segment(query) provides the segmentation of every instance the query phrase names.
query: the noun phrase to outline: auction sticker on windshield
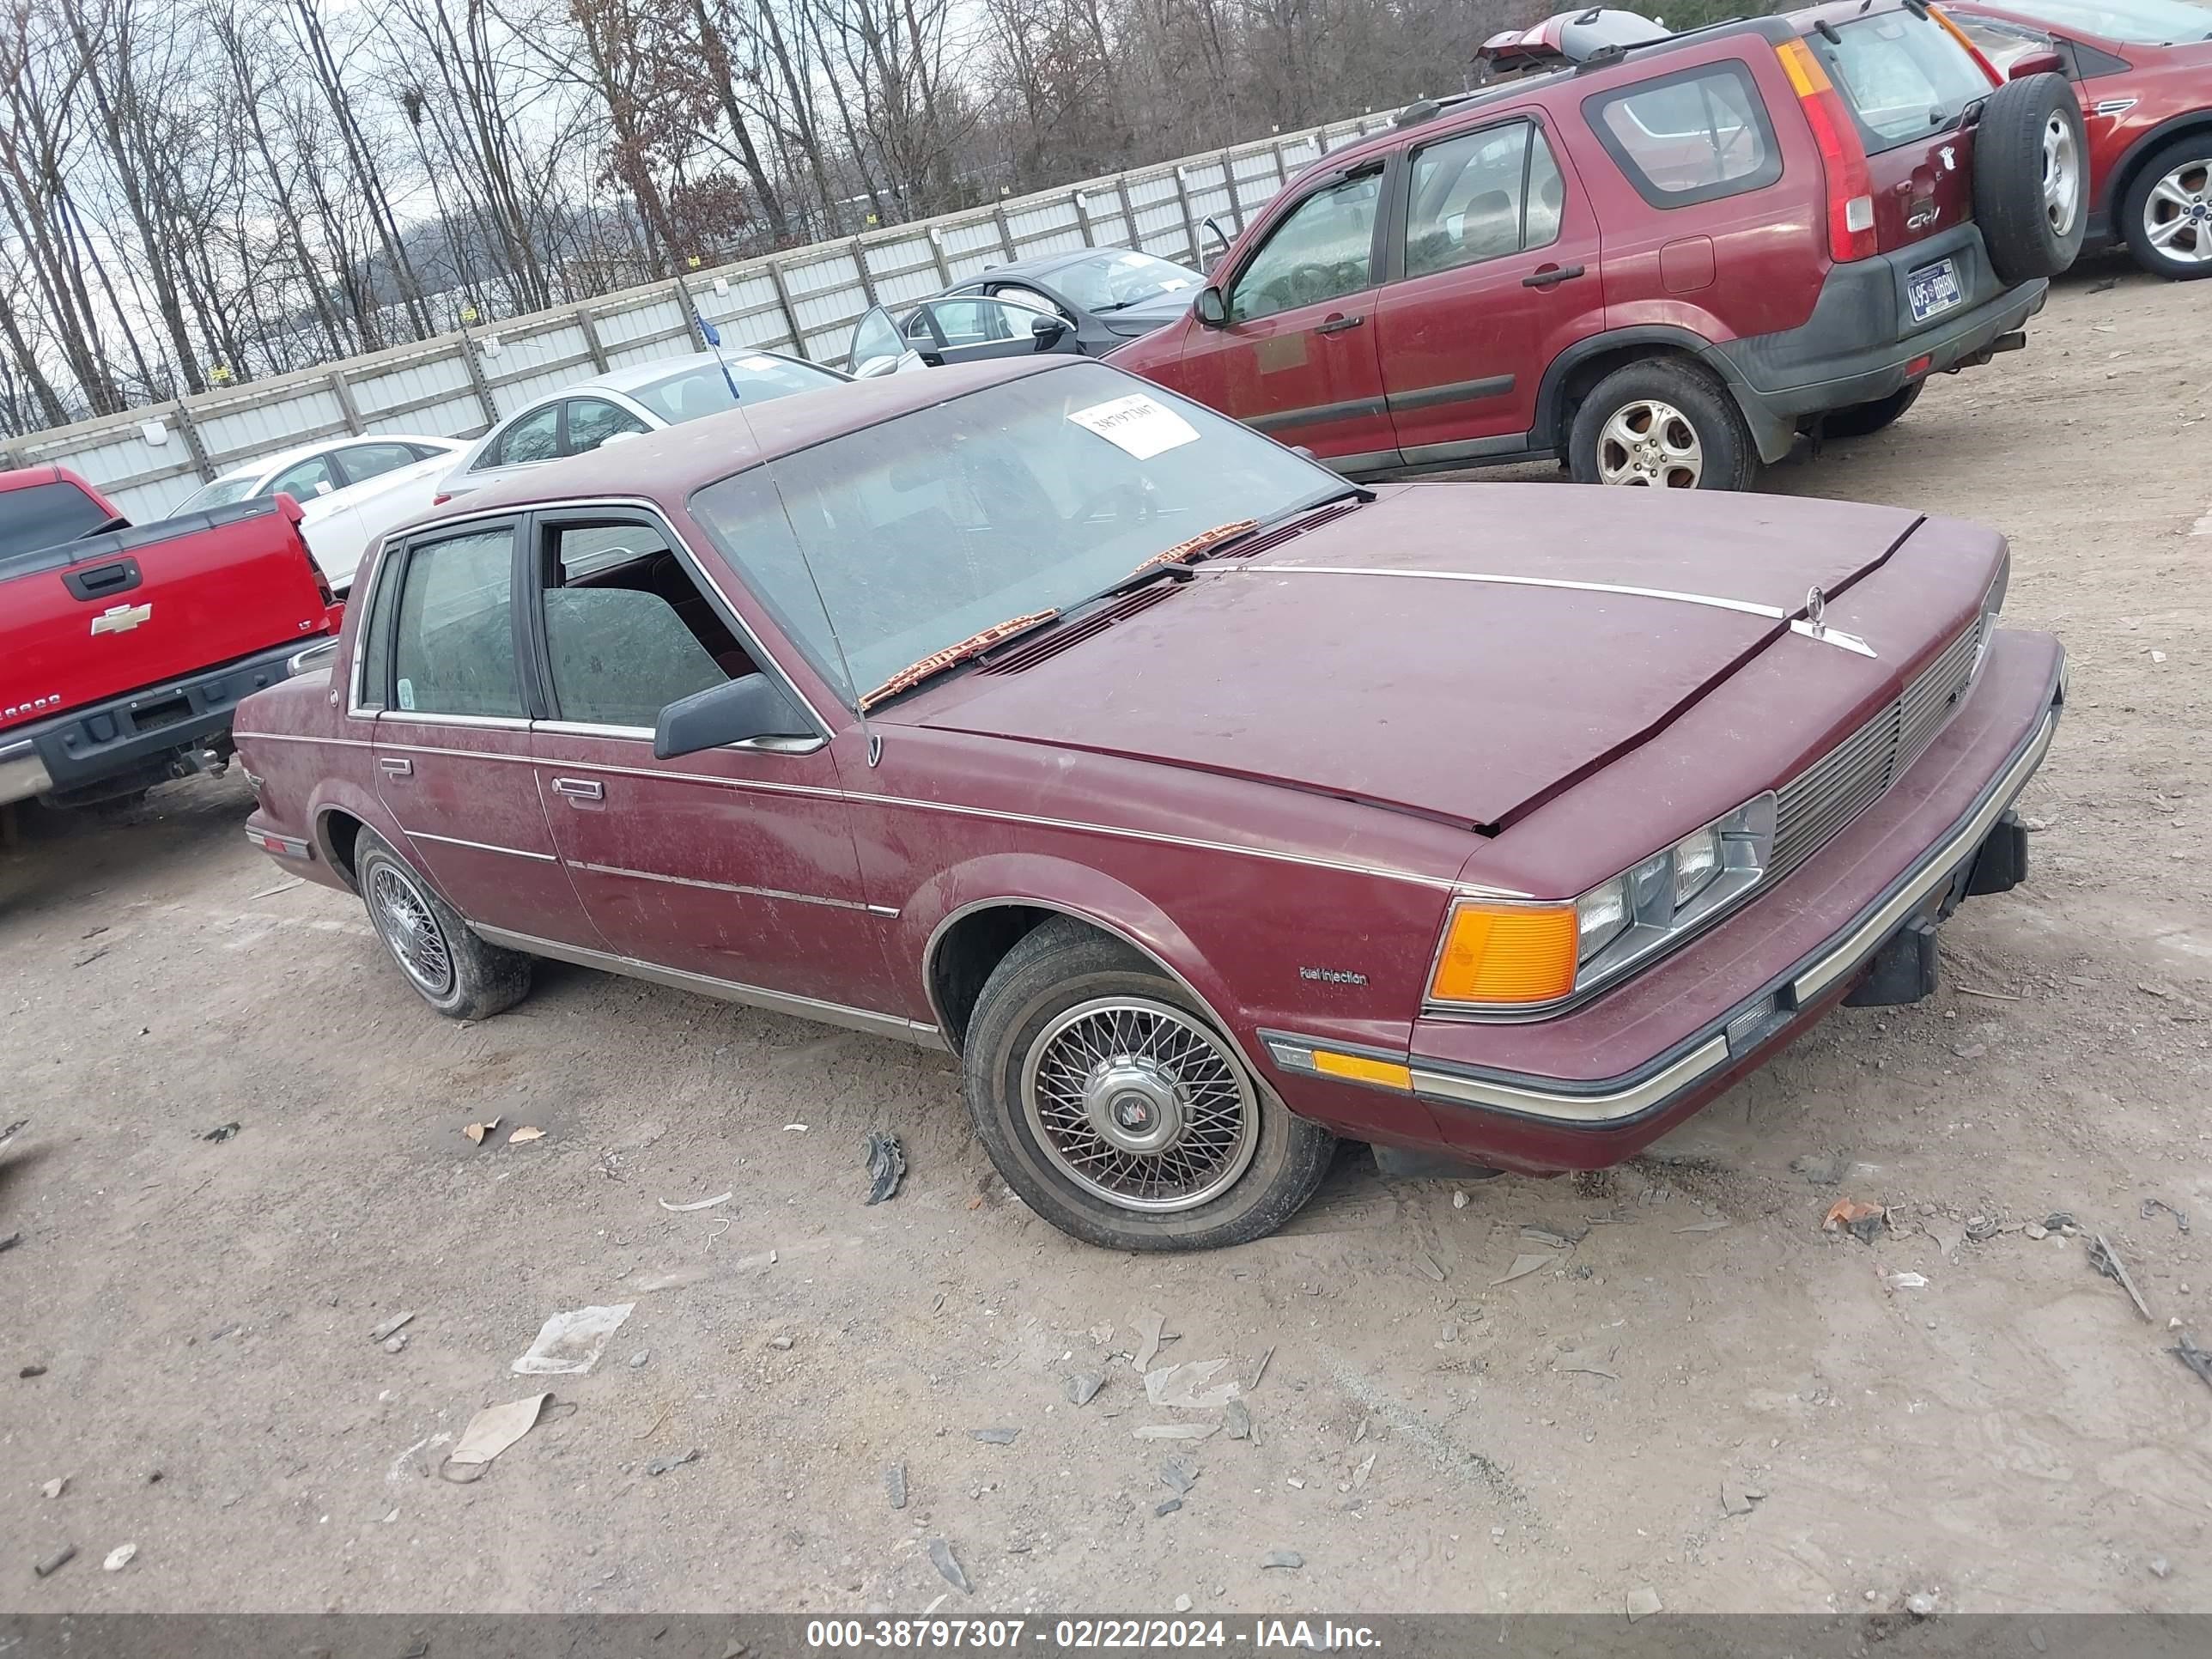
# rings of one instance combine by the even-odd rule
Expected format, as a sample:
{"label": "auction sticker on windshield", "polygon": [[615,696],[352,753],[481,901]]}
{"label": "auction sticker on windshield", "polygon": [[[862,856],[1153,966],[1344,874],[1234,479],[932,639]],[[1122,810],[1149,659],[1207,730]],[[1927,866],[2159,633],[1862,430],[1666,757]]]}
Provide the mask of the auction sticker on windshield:
{"label": "auction sticker on windshield", "polygon": [[1068,420],[1100,435],[1139,460],[1146,460],[1168,450],[1198,440],[1198,431],[1174,411],[1143,393],[1135,393],[1069,412]]}

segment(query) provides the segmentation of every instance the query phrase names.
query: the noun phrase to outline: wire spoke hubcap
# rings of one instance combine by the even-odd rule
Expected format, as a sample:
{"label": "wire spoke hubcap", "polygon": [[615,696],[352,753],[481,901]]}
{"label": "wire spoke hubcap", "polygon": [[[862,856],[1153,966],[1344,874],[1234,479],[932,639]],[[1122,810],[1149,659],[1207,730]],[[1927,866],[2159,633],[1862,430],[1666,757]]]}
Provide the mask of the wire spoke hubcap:
{"label": "wire spoke hubcap", "polygon": [[1023,1066],[1020,1085],[1024,1113],[1035,1138],[1058,1174],[1121,1208],[1155,1213],[1194,1208],[1220,1194],[1244,1172],[1257,1148],[1258,1114],[1255,1088],[1239,1060],[1209,1028],[1172,1006],[1143,999],[1109,998],[1085,1001],[1053,1019],[1031,1043]]}
{"label": "wire spoke hubcap", "polygon": [[1664,488],[1696,488],[1703,474],[1702,443],[1688,418],[1672,404],[1654,399],[1638,399],[1616,410],[1601,428],[1597,447],[1600,482],[1606,484]]}
{"label": "wire spoke hubcap", "polygon": [[378,931],[400,966],[423,991],[434,998],[447,994],[453,985],[453,968],[448,943],[427,900],[411,880],[388,863],[380,863],[370,878],[370,908]]}
{"label": "wire spoke hubcap", "polygon": [[2212,262],[2212,158],[2190,160],[2165,176],[2150,191],[2143,210],[2144,232],[2150,243],[2168,258],[2188,263]]}
{"label": "wire spoke hubcap", "polygon": [[2071,233],[2081,209],[2082,169],[2072,125],[2062,115],[2055,113],[2048,118],[2042,139],[2043,199],[2046,217],[2053,232],[2063,238]]}

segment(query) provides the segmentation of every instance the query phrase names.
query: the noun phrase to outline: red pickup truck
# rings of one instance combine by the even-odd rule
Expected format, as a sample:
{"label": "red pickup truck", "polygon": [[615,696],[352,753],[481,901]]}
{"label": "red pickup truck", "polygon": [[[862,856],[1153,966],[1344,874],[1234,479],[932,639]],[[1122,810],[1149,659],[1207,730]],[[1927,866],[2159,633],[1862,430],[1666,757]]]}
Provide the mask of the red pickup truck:
{"label": "red pickup truck", "polygon": [[244,502],[134,526],[88,482],[57,466],[45,465],[0,473],[0,808],[31,797],[68,806],[131,796],[163,781],[228,764],[233,709],[243,697],[288,678],[303,653],[335,634],[337,617],[331,592],[297,529],[301,510],[289,496]]}

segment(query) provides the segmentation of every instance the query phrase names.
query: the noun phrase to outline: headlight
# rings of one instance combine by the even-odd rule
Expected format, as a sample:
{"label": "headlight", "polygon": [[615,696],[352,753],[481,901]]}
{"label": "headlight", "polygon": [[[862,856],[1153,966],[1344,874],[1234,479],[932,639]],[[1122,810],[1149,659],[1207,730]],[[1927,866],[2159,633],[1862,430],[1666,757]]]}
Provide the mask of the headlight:
{"label": "headlight", "polygon": [[1469,898],[1455,901],[1449,913],[1429,987],[1428,1004],[1434,1010],[1510,1013],[1540,1011],[1606,984],[1715,920],[1752,891],[1770,862],[1776,823],[1776,798],[1767,792],[1569,902],[1504,902]]}
{"label": "headlight", "polygon": [[2008,587],[2010,561],[2008,549],[2001,562],[1996,574],[1982,599],[1978,638],[1973,666],[1969,677],[1970,682],[1978,677],[1990,649]]}

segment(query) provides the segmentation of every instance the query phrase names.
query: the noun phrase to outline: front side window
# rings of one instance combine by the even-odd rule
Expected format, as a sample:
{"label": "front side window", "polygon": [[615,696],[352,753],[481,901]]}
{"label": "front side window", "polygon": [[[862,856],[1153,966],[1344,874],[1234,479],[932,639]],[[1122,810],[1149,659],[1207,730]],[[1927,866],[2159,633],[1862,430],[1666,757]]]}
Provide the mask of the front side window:
{"label": "front side window", "polygon": [[300,462],[276,476],[258,494],[270,496],[286,493],[303,503],[342,487],[343,481],[337,476],[329,457],[324,454]]}
{"label": "front side window", "polygon": [[978,295],[939,301],[922,307],[927,317],[933,319],[944,349],[1029,340],[1031,324],[1038,315],[1058,314],[1054,312],[1039,310],[1010,298],[1006,300]]}
{"label": "front side window", "polygon": [[1859,18],[1836,28],[1834,40],[1816,33],[1807,39],[1857,119],[1869,150],[1875,153],[1955,128],[1970,106],[1990,96],[1994,88],[1970,53],[1936,21],[1906,10]]}
{"label": "front side window", "polygon": [[543,603],[548,658],[557,719],[650,732],[666,705],[757,670],[739,641],[659,531],[639,523],[564,525],[551,531]]}
{"label": "front side window", "polygon": [[1663,208],[1684,206],[1735,195],[1771,184],[1781,176],[1780,153],[1762,99],[1744,64],[1729,60],[1639,83],[1586,100],[1583,109],[1606,149],[1649,204]]}
{"label": "front side window", "polygon": [[338,452],[337,459],[348,483],[356,483],[416,464],[420,458],[414,447],[393,441],[351,445]]}
{"label": "front side window", "polygon": [[1541,134],[1530,122],[1518,121],[1466,134],[1419,149],[1413,156],[1405,266],[1407,277],[1427,275],[1547,245],[1559,234],[1563,186],[1559,169]]}
{"label": "front side window", "polygon": [[1227,305],[1231,322],[1243,322],[1342,297],[1373,285],[1373,236],[1381,190],[1380,170],[1327,186],[1302,201],[1275,228],[1237,277]]}
{"label": "front side window", "polygon": [[421,714],[522,718],[512,629],[513,528],[501,526],[410,547],[403,569],[392,651],[393,681],[392,708]]}
{"label": "front side window", "polygon": [[577,398],[568,403],[568,432],[564,454],[582,454],[598,447],[609,438],[622,434],[643,434],[650,429],[645,422],[611,402],[598,398]]}
{"label": "front side window", "polygon": [[1268,520],[1345,491],[1342,479],[1223,416],[1099,363],[1068,358],[1066,367],[996,384],[823,442],[705,487],[690,499],[691,511],[791,641],[849,704],[921,659],[1012,618],[1077,605],[1121,580],[1156,555],[1225,523]]}
{"label": "front side window", "polygon": [[518,417],[485,451],[472,470],[482,470],[537,463],[555,459],[558,452],[559,405],[550,404]]}

